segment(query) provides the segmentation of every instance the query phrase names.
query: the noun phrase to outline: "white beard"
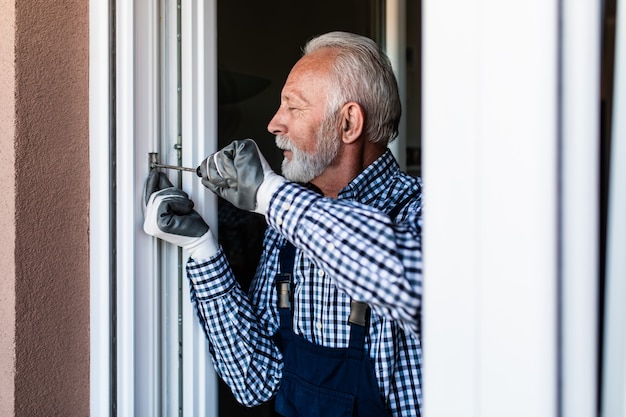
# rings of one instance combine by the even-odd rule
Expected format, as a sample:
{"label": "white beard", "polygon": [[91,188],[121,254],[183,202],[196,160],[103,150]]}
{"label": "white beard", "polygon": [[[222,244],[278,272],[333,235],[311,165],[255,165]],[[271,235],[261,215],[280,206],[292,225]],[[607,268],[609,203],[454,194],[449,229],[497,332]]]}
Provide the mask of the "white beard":
{"label": "white beard", "polygon": [[335,130],[326,123],[323,123],[318,132],[317,144],[317,148],[315,152],[311,154],[305,152],[299,149],[287,138],[281,135],[276,135],[276,146],[281,149],[290,151],[293,155],[291,160],[284,158],[282,165],[282,175],[290,181],[305,183],[309,182],[323,173],[328,166],[333,163],[339,153],[340,143],[340,138],[336,136],[331,136]]}

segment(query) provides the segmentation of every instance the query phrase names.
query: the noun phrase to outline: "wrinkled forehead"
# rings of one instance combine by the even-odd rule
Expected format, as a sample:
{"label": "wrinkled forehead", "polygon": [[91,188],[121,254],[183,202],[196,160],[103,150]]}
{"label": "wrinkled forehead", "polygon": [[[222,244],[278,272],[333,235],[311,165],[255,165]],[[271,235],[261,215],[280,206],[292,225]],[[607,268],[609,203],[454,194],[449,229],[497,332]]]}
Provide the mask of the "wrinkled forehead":
{"label": "wrinkled forehead", "polygon": [[332,68],[337,52],[329,48],[325,48],[306,55],[301,58],[293,67],[288,76],[283,89],[283,95],[288,94],[298,94],[305,97],[315,95],[322,95],[326,96],[329,88],[330,88]]}

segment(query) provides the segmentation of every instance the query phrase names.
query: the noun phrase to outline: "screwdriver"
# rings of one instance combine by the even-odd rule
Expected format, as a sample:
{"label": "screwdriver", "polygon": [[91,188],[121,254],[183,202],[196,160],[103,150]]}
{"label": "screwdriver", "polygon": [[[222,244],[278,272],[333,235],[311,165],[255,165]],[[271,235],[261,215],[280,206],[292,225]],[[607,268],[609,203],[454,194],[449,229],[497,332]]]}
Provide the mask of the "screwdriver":
{"label": "screwdriver", "polygon": [[194,172],[195,172],[198,177],[202,177],[201,170],[200,172],[200,167],[194,168],[185,167],[172,165],[162,164],[154,162],[151,163],[151,168],[157,168],[172,169],[181,171]]}

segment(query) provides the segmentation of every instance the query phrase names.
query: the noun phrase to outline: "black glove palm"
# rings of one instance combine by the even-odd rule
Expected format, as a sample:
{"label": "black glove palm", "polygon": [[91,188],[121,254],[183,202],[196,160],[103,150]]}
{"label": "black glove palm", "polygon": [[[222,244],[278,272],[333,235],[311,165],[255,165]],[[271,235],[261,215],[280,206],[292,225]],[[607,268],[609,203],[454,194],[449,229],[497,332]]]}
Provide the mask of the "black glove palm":
{"label": "black glove palm", "polygon": [[201,216],[193,209],[194,204],[185,192],[174,187],[165,174],[155,169],[150,174],[146,182],[144,193],[144,201],[145,205],[144,214],[144,231],[148,234],[189,250],[191,258],[197,259],[206,259],[217,252],[217,244],[208,226]]}

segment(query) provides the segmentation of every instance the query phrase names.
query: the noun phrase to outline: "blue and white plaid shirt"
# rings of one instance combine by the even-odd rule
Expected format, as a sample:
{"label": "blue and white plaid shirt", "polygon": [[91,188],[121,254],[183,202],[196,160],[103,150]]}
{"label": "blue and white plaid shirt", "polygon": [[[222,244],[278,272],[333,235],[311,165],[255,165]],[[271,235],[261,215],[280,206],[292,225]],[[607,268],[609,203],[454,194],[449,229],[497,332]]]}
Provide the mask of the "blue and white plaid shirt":
{"label": "blue and white plaid shirt", "polygon": [[[381,395],[394,416],[419,416],[422,404],[420,321],[422,282],[421,219],[421,181],[401,172],[391,153],[387,151],[340,192],[337,199],[329,199],[296,184],[287,182],[272,197],[267,214],[268,228],[265,236],[264,249],[248,294],[240,289],[221,250],[211,259],[199,261],[189,260],[187,267],[191,285],[191,297],[208,338],[210,351],[217,372],[230,387],[239,402],[252,406],[267,401],[277,393],[282,375],[282,356],[272,339],[279,327],[274,279],[279,269],[279,252],[286,238],[297,247],[295,267],[293,303],[294,331],[311,342],[329,347],[342,348],[348,347],[350,299],[367,302],[372,308],[366,347],[373,363]],[[402,208],[393,220],[386,214],[401,204]],[[414,197],[405,202],[407,196]]]}

